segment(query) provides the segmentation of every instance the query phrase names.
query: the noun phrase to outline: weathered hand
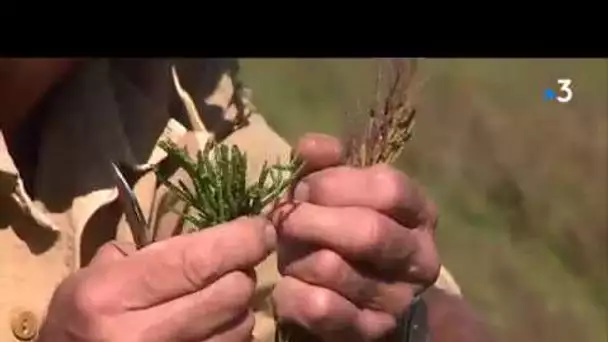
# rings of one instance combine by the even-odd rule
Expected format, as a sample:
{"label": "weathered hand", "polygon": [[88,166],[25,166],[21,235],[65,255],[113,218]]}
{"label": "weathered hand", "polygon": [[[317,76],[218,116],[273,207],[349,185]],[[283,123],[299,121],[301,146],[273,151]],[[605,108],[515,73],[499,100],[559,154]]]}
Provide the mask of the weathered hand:
{"label": "weathered hand", "polygon": [[244,218],[188,235],[178,236],[130,253],[116,244],[108,244],[102,248],[90,266],[77,272],[61,284],[55,293],[39,341],[119,341],[123,342],[140,341],[190,341],[227,342],[250,341],[255,318],[250,310],[250,302],[254,292],[255,282],[253,267],[264,259],[274,248],[276,237],[274,230],[266,220],[255,218]]}
{"label": "weathered hand", "polygon": [[308,162],[309,174],[300,181],[295,190],[293,203],[282,207],[274,216],[278,232],[279,268],[283,277],[276,287],[273,297],[279,318],[300,325],[325,341],[374,341],[386,336],[396,328],[398,319],[405,311],[415,295],[434,283],[440,271],[440,264],[434,241],[434,233],[437,217],[435,208],[407,176],[384,164],[360,169],[339,165],[341,147],[335,139],[312,134],[301,141],[298,148],[300,154]]}

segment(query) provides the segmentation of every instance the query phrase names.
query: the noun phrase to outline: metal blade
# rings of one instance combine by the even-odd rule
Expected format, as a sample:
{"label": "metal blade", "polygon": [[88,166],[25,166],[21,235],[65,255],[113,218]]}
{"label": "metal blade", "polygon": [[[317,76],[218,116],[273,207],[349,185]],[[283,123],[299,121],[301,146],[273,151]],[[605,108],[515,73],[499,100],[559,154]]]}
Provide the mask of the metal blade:
{"label": "metal blade", "polygon": [[116,164],[112,161],[112,166],[119,194],[119,199],[122,203],[127,221],[131,229],[133,237],[138,248],[141,248],[145,246],[149,243],[148,232],[148,225],[140,205],[133,191],[127,182],[125,178]]}

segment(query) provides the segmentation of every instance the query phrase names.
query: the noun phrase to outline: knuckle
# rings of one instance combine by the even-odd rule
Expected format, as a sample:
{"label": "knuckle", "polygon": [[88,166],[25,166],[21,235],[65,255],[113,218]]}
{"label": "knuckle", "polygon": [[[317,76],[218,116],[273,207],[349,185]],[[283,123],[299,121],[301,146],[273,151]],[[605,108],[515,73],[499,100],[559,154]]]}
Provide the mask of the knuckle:
{"label": "knuckle", "polygon": [[90,278],[83,278],[81,279],[74,279],[74,283],[67,286],[66,289],[71,292],[72,304],[75,310],[81,314],[87,316],[96,316],[104,310],[106,300],[103,295],[103,291],[100,291],[98,284],[90,280]]}
{"label": "knuckle", "polygon": [[[261,260],[268,250],[264,226],[267,221],[261,218],[239,218],[231,225],[223,227],[215,227],[214,235],[207,233],[204,242],[201,246],[194,246],[182,249],[177,253],[179,257],[158,261],[169,264],[173,268],[178,265],[181,269],[182,277],[191,284],[193,291],[207,284],[210,279],[218,279],[224,272],[242,268],[247,268]],[[200,252],[203,245],[204,252]]]}
{"label": "knuckle", "polygon": [[329,250],[322,250],[317,252],[316,262],[313,269],[313,276],[316,281],[327,285],[332,284],[338,285],[342,283],[344,278],[344,263],[339,255]]}
{"label": "knuckle", "polygon": [[[193,291],[203,286],[207,278],[214,276],[209,274],[205,270],[213,268],[211,267],[204,267],[207,265],[200,265],[205,262],[214,263],[214,258],[210,255],[211,259],[204,262],[196,255],[196,250],[188,248],[184,248],[181,253],[181,270],[182,276],[192,287]],[[170,261],[166,260],[161,262],[167,263]]]}
{"label": "knuckle", "polygon": [[386,164],[380,164],[370,168],[371,187],[375,190],[377,198],[377,205],[380,209],[387,210],[398,206],[403,197],[403,193],[409,185],[409,180],[405,175]]}
{"label": "knuckle", "polygon": [[314,174],[310,175],[305,178],[306,182],[309,186],[309,197],[312,202],[322,202],[325,197],[329,194],[332,194],[341,189],[341,183],[336,181],[345,175],[347,175],[353,171],[353,168],[349,166],[339,166],[330,169],[324,170]]}
{"label": "knuckle", "polygon": [[361,255],[375,255],[381,251],[385,243],[387,233],[382,216],[372,210],[361,211],[358,221],[363,223],[364,228],[359,230],[361,232],[358,251]]}
{"label": "knuckle", "polygon": [[435,247],[431,237],[426,234],[420,241],[420,248],[416,254],[414,255],[413,262],[408,265],[408,273],[410,278],[415,281],[426,287],[433,285],[439,277],[441,266],[438,253]]}
{"label": "knuckle", "polygon": [[[105,327],[111,312],[110,310],[115,303],[107,296],[103,295],[104,291],[99,288],[99,284],[90,280],[84,276],[85,271],[80,271],[64,280],[57,288],[50,303],[48,309],[51,314],[47,317],[48,325],[46,323],[41,329],[46,330],[53,331],[55,327],[74,328],[78,329],[80,333],[94,340],[103,340],[107,339],[108,331]],[[46,336],[45,331],[40,334]],[[49,336],[54,333],[48,332]]]}
{"label": "knuckle", "polygon": [[234,239],[238,244],[237,248],[247,248],[250,252],[252,259],[257,259],[266,253],[268,243],[265,226],[270,223],[262,217],[251,217],[242,219],[244,224],[236,235],[235,233]]}
{"label": "knuckle", "polygon": [[307,319],[307,321],[311,323],[311,325],[315,326],[319,325],[331,317],[331,307],[332,309],[331,297],[328,292],[315,289],[316,290],[311,290],[308,294],[308,298],[304,301],[303,306],[303,312]]}
{"label": "knuckle", "polygon": [[228,293],[226,297],[231,298],[236,307],[243,307],[247,306],[250,300],[253,296],[255,291],[255,282],[250,276],[243,272],[239,271],[235,271],[225,276],[224,283],[222,286],[226,289]]}

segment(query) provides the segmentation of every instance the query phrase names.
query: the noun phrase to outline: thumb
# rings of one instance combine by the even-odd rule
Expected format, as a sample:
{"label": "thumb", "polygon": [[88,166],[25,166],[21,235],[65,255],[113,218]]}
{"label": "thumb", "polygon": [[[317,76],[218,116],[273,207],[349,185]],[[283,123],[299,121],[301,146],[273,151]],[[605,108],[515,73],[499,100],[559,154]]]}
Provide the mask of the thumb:
{"label": "thumb", "polygon": [[113,262],[121,259],[133,253],[137,250],[136,246],[132,243],[116,241],[110,241],[102,246],[97,252],[91,261],[89,266],[96,266],[105,264]]}

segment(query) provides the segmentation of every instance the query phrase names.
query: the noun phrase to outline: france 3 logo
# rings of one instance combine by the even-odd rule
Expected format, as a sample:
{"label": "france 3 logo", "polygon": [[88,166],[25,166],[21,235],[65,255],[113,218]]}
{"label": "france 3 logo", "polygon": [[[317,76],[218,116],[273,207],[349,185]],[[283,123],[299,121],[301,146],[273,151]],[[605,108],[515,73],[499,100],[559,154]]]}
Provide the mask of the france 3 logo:
{"label": "france 3 logo", "polygon": [[557,91],[551,88],[546,89],[544,92],[544,101],[551,101],[556,100],[561,103],[569,103],[572,99],[574,95],[573,88],[573,83],[571,79],[558,79],[557,81],[558,87]]}

